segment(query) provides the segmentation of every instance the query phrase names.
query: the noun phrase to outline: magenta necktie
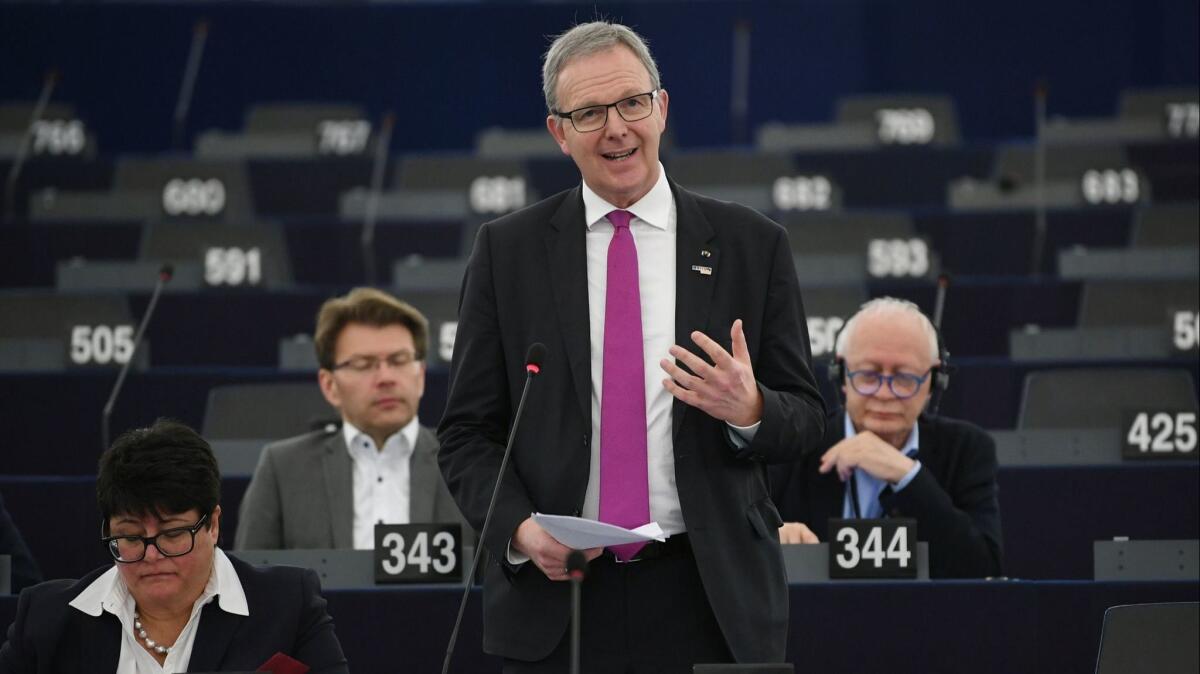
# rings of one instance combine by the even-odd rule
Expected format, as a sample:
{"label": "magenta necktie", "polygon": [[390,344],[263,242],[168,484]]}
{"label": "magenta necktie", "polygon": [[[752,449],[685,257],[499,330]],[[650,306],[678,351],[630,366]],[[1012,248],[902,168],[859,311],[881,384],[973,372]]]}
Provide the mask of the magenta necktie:
{"label": "magenta necktie", "polygon": [[[627,528],[635,528],[650,522],[647,461],[647,432],[643,342],[637,252],[629,225],[632,213],[617,209],[606,216],[614,224],[614,232],[608,248],[601,411],[600,503],[599,520]],[[643,542],[609,547],[619,560],[628,561],[643,547]]]}

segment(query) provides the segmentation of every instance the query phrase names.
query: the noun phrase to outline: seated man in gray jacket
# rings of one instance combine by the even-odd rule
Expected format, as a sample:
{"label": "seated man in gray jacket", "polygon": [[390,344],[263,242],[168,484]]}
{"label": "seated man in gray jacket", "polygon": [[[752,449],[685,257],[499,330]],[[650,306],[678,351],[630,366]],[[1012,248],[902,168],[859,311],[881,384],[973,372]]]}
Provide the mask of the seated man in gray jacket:
{"label": "seated man in gray jacket", "polygon": [[[443,480],[436,461],[438,442],[434,432],[418,423],[417,412],[425,382],[428,322],[417,309],[377,289],[359,288],[325,302],[319,312],[314,340],[319,366],[318,381],[326,400],[342,414],[342,428],[315,431],[265,446],[240,508],[235,541],[235,549],[326,548],[373,549],[375,524],[464,522]],[[470,537],[470,530],[464,523],[464,537]]]}

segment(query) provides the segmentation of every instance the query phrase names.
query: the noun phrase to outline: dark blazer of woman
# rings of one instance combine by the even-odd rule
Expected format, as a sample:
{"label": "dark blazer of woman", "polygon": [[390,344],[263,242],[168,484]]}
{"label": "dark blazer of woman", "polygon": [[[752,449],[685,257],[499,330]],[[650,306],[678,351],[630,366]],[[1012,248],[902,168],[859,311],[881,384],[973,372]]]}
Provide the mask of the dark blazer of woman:
{"label": "dark blazer of woman", "polygon": [[[230,556],[246,596],[250,616],[225,613],[214,600],[203,608],[188,670],[196,672],[219,671],[253,671],[279,651],[309,666],[311,674],[348,674],[347,663],[335,635],[333,622],[326,610],[326,602],[319,592],[319,582],[313,570],[290,567],[255,567]],[[111,566],[104,566],[77,580],[54,580],[29,588],[20,595],[16,617],[8,632],[8,641],[0,649],[0,674],[90,674],[116,671],[121,647],[121,625],[116,616],[106,612],[95,618],[67,605]]]}

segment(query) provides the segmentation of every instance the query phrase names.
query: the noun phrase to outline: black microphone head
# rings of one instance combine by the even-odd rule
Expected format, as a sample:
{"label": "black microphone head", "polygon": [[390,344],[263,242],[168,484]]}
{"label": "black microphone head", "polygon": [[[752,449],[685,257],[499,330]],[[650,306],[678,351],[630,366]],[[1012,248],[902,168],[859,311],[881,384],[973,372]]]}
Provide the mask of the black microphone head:
{"label": "black microphone head", "polygon": [[544,344],[535,341],[528,349],[525,361],[526,365],[526,370],[531,374],[539,374],[541,366],[547,350]]}
{"label": "black microphone head", "polygon": [[582,579],[586,573],[588,563],[584,554],[579,550],[571,550],[567,557],[566,564],[568,575],[573,578]]}
{"label": "black microphone head", "polygon": [[164,263],[159,271],[159,277],[164,283],[170,281],[173,277],[173,265],[169,263]]}

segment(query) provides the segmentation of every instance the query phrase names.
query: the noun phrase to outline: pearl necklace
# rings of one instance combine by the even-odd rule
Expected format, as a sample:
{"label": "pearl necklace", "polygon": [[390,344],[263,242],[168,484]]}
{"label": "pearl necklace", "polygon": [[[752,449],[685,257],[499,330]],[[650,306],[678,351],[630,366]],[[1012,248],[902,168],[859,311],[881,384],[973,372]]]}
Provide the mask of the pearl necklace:
{"label": "pearl necklace", "polygon": [[138,636],[145,642],[146,646],[156,653],[164,656],[170,652],[170,647],[164,646],[149,637],[147,632],[144,628],[139,615],[135,613],[135,619],[134,626]]}

